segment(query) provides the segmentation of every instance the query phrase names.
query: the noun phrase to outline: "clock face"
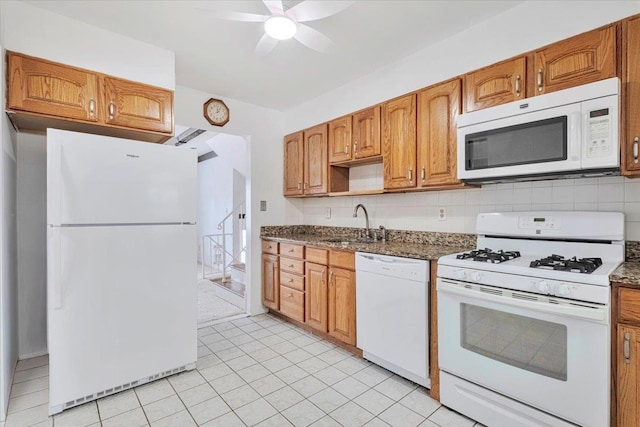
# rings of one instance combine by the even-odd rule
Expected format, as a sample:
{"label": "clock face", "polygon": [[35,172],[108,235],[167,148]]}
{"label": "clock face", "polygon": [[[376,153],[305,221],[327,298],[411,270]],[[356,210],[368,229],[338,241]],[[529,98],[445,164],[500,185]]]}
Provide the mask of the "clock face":
{"label": "clock face", "polygon": [[212,125],[222,126],[229,121],[229,109],[223,101],[211,99],[205,103],[205,117]]}

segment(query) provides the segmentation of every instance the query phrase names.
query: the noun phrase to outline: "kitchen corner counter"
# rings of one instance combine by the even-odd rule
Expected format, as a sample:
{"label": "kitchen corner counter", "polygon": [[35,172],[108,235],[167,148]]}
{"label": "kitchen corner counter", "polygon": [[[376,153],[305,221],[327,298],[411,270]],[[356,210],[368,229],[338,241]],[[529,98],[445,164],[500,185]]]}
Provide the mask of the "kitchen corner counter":
{"label": "kitchen corner counter", "polygon": [[610,279],[612,283],[617,283],[622,284],[628,286],[634,286],[640,288],[640,261],[628,261],[623,263],[610,275]]}
{"label": "kitchen corner counter", "polygon": [[[295,232],[282,232],[285,227],[269,232],[262,231],[261,239],[289,243],[302,244],[310,246],[357,252],[362,252],[426,260],[436,260],[441,256],[470,250],[475,248],[475,235],[471,235],[451,233],[405,232],[389,230],[389,234],[396,237],[403,233],[406,233],[397,240],[391,239],[384,243],[379,241],[368,243],[359,242],[352,237],[343,237],[355,234],[339,233],[334,232],[341,229],[335,228],[331,230],[320,230],[320,232],[302,232],[298,229],[290,230]],[[340,242],[341,237],[346,243]],[[333,227],[325,227],[329,229]]]}

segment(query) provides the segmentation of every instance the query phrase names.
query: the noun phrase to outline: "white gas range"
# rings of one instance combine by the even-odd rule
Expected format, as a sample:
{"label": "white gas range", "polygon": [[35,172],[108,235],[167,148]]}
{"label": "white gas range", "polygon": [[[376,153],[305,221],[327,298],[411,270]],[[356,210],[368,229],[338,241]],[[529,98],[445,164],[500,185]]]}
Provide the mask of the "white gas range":
{"label": "white gas range", "polygon": [[439,338],[439,361],[441,372],[441,399],[442,403],[489,426],[569,426],[601,427],[609,424],[610,374],[610,275],[624,259],[624,217],[622,213],[604,212],[512,212],[479,214],[477,222],[478,250],[439,258],[437,279]]}

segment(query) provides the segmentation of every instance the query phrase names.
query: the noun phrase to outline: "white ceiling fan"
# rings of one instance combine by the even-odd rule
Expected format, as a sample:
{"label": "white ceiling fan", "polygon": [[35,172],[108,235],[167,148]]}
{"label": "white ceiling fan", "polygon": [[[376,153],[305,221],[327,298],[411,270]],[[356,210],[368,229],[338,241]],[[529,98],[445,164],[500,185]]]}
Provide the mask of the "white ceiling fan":
{"label": "white ceiling fan", "polygon": [[255,50],[257,55],[264,56],[274,48],[278,41],[293,38],[309,48],[321,52],[326,52],[332,47],[333,43],[326,35],[302,23],[326,18],[348,8],[355,1],[314,0],[305,0],[285,10],[282,0],[262,0],[271,15],[265,15],[240,12],[214,11],[217,17],[223,19],[246,22],[264,22],[265,33],[259,41]]}

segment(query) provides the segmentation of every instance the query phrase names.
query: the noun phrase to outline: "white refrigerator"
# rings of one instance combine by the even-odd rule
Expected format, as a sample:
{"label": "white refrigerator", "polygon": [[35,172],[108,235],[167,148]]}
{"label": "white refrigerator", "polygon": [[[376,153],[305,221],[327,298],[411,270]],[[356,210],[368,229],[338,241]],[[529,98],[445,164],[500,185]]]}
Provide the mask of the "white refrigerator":
{"label": "white refrigerator", "polygon": [[197,154],[195,150],[52,129],[47,129],[47,291],[50,386],[49,413],[54,414],[71,407],[175,373],[194,368],[197,357],[197,238],[196,225],[197,199]]}

